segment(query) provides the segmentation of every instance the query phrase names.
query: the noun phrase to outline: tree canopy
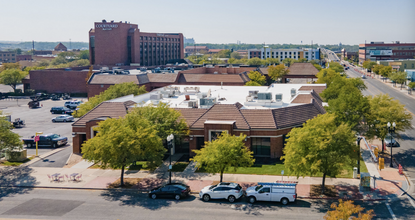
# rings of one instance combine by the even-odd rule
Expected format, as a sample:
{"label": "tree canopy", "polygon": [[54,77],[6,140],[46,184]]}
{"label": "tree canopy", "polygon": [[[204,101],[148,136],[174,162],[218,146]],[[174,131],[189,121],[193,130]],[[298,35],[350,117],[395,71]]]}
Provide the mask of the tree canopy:
{"label": "tree canopy", "polygon": [[161,138],[157,134],[156,126],[151,124],[147,119],[140,115],[132,113],[133,114],[128,114],[123,118],[110,118],[100,122],[94,130],[97,131],[97,135],[84,143],[82,148],[83,154],[83,158],[89,161],[99,164],[103,168],[109,167],[114,169],[121,168],[121,186],[124,185],[123,177],[124,173],[124,168],[139,160],[146,160],[148,167],[153,167],[161,163],[165,152],[166,151],[162,144]]}
{"label": "tree canopy", "polygon": [[84,115],[85,114],[104,101],[105,101],[132,94],[134,95],[138,95],[146,93],[145,86],[140,87],[133,82],[128,82],[126,83],[116,84],[109,87],[108,89],[93,97],[89,98],[89,101],[80,105],[78,110],[76,110],[73,114],[74,117],[80,117]]}
{"label": "tree canopy", "polygon": [[171,108],[166,103],[160,102],[157,106],[149,105],[141,107],[137,107],[130,110],[129,115],[139,115],[145,118],[149,121],[151,125],[155,126],[157,134],[162,140],[166,139],[168,135],[172,134],[177,135],[188,134],[188,128],[186,123],[184,119],[179,117],[181,117],[181,113]]}
{"label": "tree canopy", "polygon": [[326,87],[330,87],[330,85],[334,80],[337,77],[341,77],[340,73],[339,73],[332,69],[322,69],[318,74],[317,72],[317,77],[318,79],[316,83],[325,84],[328,86]]}
{"label": "tree canopy", "polygon": [[405,109],[403,104],[391,97],[387,94],[380,94],[373,97],[369,96],[368,98],[370,106],[370,110],[366,120],[368,126],[368,130],[366,134],[369,138],[378,137],[383,141],[387,134],[387,123],[390,122],[391,123],[396,122],[396,133],[404,131],[406,129],[411,128],[412,115]]}
{"label": "tree canopy", "polygon": [[[352,200],[344,201],[340,199],[339,200],[339,204],[337,205],[336,203],[332,203],[330,207],[335,210],[329,211],[328,211],[326,215],[324,217],[325,220],[340,220],[338,219],[347,220],[351,219],[354,220],[368,220],[372,219],[373,215],[373,210],[369,210],[365,213],[361,212],[365,209],[358,205],[354,205]],[[354,214],[358,214],[357,218],[353,216]]]}
{"label": "tree canopy", "polygon": [[19,70],[20,69],[6,69],[0,73],[0,83],[3,84],[8,85],[12,87],[15,93],[16,93],[16,86],[21,83],[23,78],[28,74],[28,72]]}
{"label": "tree canopy", "polygon": [[263,64],[263,60],[259,59],[261,58],[253,57],[255,58],[251,58],[247,61],[247,65],[255,65],[259,66]]}
{"label": "tree canopy", "polygon": [[288,68],[287,68],[282,64],[275,66],[269,66],[268,69],[268,74],[271,79],[275,81],[276,80],[288,74],[289,72]]}
{"label": "tree canopy", "polygon": [[285,155],[281,157],[289,173],[297,176],[314,175],[318,173],[323,173],[322,192],[324,195],[325,181],[325,176],[336,177],[343,170],[345,165],[352,165],[357,157],[355,152],[359,149],[355,143],[355,138],[354,133],[347,124],[342,123],[338,125],[334,114],[327,113],[308,120],[303,124],[303,128],[294,128],[288,133],[289,138],[283,151]]}
{"label": "tree canopy", "polygon": [[331,69],[338,73],[343,73],[344,71],[344,67],[340,64],[336,62],[330,62],[329,65],[329,69]]}
{"label": "tree canopy", "polygon": [[261,86],[265,84],[266,82],[266,77],[262,75],[262,74],[257,71],[250,71],[250,73],[248,73],[248,77],[252,80],[246,83],[247,86]]}
{"label": "tree canopy", "polygon": [[244,142],[246,135],[240,134],[240,136],[230,135],[226,132],[222,132],[222,133],[217,139],[210,142],[205,142],[205,146],[199,150],[193,150],[197,154],[191,160],[196,162],[196,166],[205,168],[207,172],[214,173],[220,173],[220,183],[223,179],[223,172],[227,169],[231,167],[236,170],[240,167],[248,167],[253,165],[255,161],[252,156],[253,152],[248,149],[245,145]]}
{"label": "tree canopy", "polygon": [[11,122],[7,121],[5,116],[1,116],[4,112],[0,111],[0,152],[4,152],[8,153],[16,149],[22,149],[23,145],[19,135],[11,131],[12,127],[12,126]]}
{"label": "tree canopy", "polygon": [[369,70],[373,70],[372,69],[376,64],[377,66],[377,63],[369,60],[367,60],[363,62],[362,66],[367,69]]}
{"label": "tree canopy", "polygon": [[407,74],[405,72],[399,71],[397,72],[392,72],[389,77],[392,81],[401,85],[401,90],[403,85],[405,82],[406,84],[407,78]]}

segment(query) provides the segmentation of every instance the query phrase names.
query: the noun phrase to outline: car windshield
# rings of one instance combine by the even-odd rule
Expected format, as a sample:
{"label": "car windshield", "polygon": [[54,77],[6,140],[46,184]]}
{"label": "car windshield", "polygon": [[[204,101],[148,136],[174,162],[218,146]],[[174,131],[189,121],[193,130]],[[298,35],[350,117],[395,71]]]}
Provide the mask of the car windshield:
{"label": "car windshield", "polygon": [[212,189],[218,185],[213,185],[208,188],[211,189]]}
{"label": "car windshield", "polygon": [[[390,141],[391,139],[391,135],[389,134],[387,134],[385,138],[386,141]],[[394,139],[392,136],[392,141]]]}
{"label": "car windshield", "polygon": [[59,135],[58,134],[54,134],[50,136],[49,137],[53,139],[55,138],[59,138]]}
{"label": "car windshield", "polygon": [[263,186],[262,185],[258,185],[255,189],[255,191],[259,191]]}

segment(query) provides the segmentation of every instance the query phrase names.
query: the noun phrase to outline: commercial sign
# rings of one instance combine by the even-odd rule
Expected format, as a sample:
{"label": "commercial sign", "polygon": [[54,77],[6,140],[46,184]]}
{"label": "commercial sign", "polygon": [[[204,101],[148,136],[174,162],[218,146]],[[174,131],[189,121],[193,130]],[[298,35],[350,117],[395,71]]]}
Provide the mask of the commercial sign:
{"label": "commercial sign", "polygon": [[398,66],[402,65],[402,62],[389,62],[389,65],[392,66]]}
{"label": "commercial sign", "polygon": [[96,28],[102,28],[102,30],[112,30],[112,28],[117,28],[118,26],[118,24],[96,24]]}
{"label": "commercial sign", "polygon": [[369,52],[371,56],[392,56],[393,52],[392,54],[392,50],[370,50]]}

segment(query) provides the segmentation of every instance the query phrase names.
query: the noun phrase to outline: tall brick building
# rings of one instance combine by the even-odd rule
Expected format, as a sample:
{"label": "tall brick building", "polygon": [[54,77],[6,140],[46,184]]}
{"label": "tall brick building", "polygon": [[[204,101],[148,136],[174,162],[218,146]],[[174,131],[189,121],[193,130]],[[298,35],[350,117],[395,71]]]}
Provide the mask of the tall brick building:
{"label": "tall brick building", "polygon": [[94,28],[89,31],[89,39],[90,63],[93,65],[131,65],[144,66],[165,65],[169,60],[180,59],[184,59],[183,40],[183,34],[179,33],[152,33],[140,32],[138,25],[125,22],[108,22],[102,19],[102,22],[95,22]]}

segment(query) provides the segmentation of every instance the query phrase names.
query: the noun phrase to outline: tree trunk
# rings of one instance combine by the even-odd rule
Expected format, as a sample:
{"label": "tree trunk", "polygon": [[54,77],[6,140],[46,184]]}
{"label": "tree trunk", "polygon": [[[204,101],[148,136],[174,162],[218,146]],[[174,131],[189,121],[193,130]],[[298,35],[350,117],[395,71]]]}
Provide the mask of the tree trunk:
{"label": "tree trunk", "polygon": [[220,182],[224,181],[223,180],[223,171],[221,169],[220,176]]}
{"label": "tree trunk", "polygon": [[384,151],[384,139],[381,139],[382,144],[381,149],[382,147],[382,154]]}
{"label": "tree trunk", "polygon": [[322,187],[322,193],[324,196],[325,190],[325,181],[326,173],[323,173]]}
{"label": "tree trunk", "polygon": [[16,86],[18,85],[14,84],[9,85],[12,87],[14,93],[16,93]]}
{"label": "tree trunk", "polygon": [[121,172],[121,180],[120,178],[121,182],[121,187],[125,186],[124,185],[124,177],[123,179],[124,174],[124,170],[125,166],[123,164]]}

